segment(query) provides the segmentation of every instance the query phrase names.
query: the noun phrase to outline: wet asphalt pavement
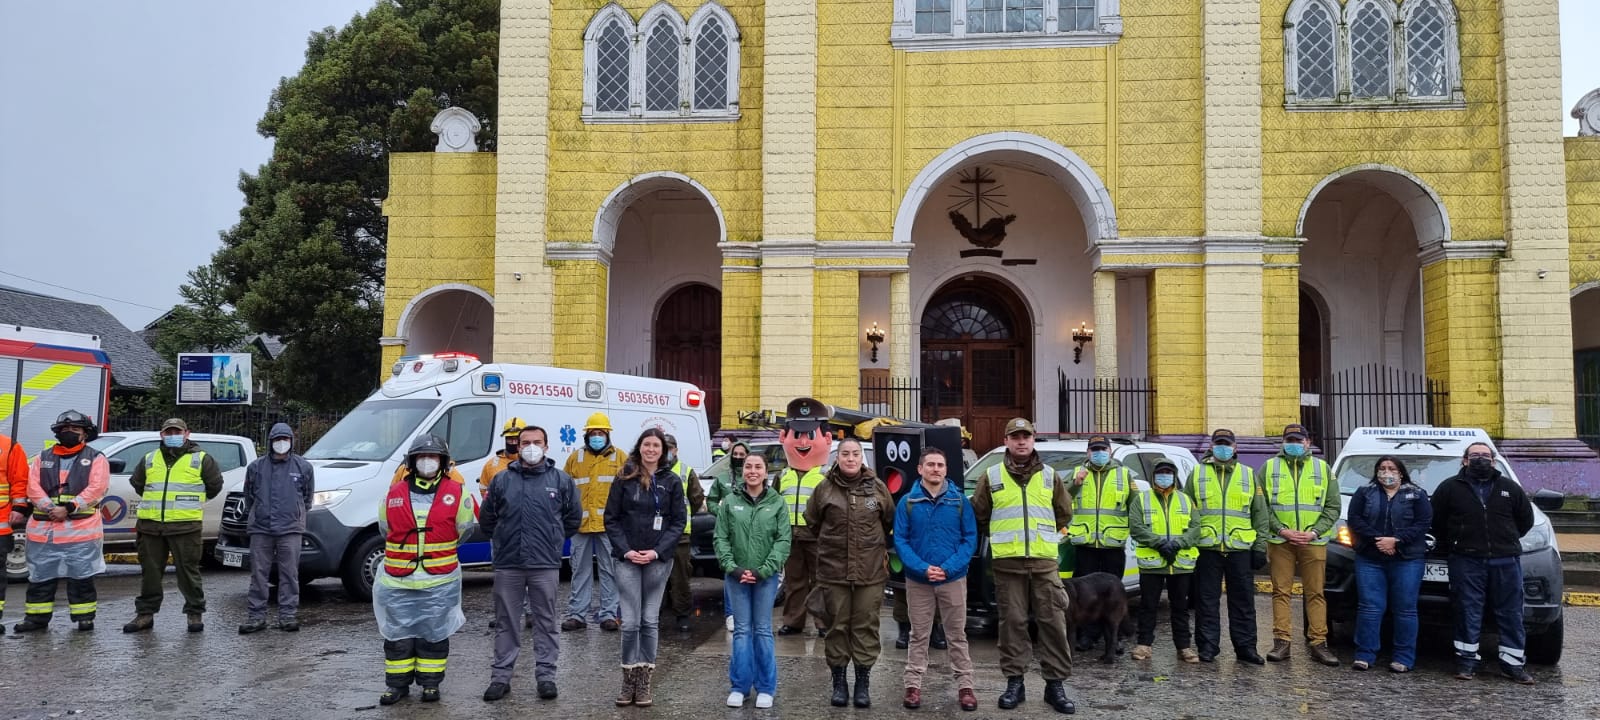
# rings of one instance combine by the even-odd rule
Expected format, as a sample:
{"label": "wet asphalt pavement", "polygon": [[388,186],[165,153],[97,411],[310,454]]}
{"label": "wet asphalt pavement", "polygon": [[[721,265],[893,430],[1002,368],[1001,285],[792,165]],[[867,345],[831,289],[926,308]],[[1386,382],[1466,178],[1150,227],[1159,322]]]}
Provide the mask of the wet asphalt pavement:
{"label": "wet asphalt pavement", "polygon": [[[563,633],[559,700],[538,701],[533,690],[531,643],[526,641],[511,695],[493,705],[482,702],[492,651],[490,575],[468,572],[465,598],[468,624],[454,636],[442,703],[423,705],[413,697],[387,709],[375,705],[383,684],[381,643],[369,605],[347,601],[337,581],[318,581],[302,593],[301,633],[274,631],[238,636],[249,577],[243,572],[207,571],[208,627],[202,635],[185,633],[180,599],[169,573],[166,605],[152,633],[124,636],[119,627],[131,617],[138,584],[136,568],[116,567],[99,581],[100,613],[96,633],[79,633],[59,614],[48,634],[0,638],[0,718],[485,718],[543,716],[557,718],[915,717],[920,715],[1027,718],[1057,717],[1042,701],[1043,682],[1031,673],[1028,702],[1013,712],[997,711],[994,702],[1004,686],[992,637],[973,641],[979,711],[961,714],[941,651],[934,651],[921,711],[900,707],[904,651],[893,650],[894,625],[886,606],[882,615],[885,648],[874,677],[872,710],[834,709],[827,703],[828,677],[820,639],[778,638],[780,683],[775,709],[726,709],[728,638],[721,625],[719,584],[714,579],[696,578],[696,601],[707,609],[690,633],[677,633],[664,621],[654,708],[615,708],[619,636],[592,625],[585,632]],[[1517,687],[1489,668],[1471,683],[1452,679],[1448,638],[1426,638],[1418,669],[1407,676],[1348,670],[1353,647],[1335,646],[1346,666],[1334,670],[1313,664],[1298,643],[1291,662],[1258,667],[1237,665],[1227,652],[1213,665],[1184,665],[1176,659],[1163,615],[1152,660],[1140,664],[1124,656],[1111,666],[1081,657],[1067,686],[1081,717],[1154,718],[1281,718],[1298,716],[1370,719],[1423,717],[1600,718],[1600,609],[1567,608],[1566,654],[1560,667],[1534,667],[1537,687]],[[1257,603],[1263,653],[1270,645],[1269,597],[1260,594]],[[24,585],[9,587],[6,627],[20,619]]]}

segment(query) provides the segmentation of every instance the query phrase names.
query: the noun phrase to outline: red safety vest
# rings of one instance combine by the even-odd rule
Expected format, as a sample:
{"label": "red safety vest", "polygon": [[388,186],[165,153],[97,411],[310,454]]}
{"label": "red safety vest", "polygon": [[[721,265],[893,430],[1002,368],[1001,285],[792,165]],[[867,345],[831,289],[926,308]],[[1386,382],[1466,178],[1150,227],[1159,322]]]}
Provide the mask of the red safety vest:
{"label": "red safety vest", "polygon": [[391,576],[408,577],[420,566],[429,574],[441,575],[453,572],[459,565],[456,549],[460,538],[456,525],[456,518],[463,495],[463,484],[452,477],[445,477],[436,488],[434,500],[426,517],[427,526],[420,528],[410,498],[411,489],[406,481],[392,483],[385,506],[389,528],[385,545],[385,569]]}

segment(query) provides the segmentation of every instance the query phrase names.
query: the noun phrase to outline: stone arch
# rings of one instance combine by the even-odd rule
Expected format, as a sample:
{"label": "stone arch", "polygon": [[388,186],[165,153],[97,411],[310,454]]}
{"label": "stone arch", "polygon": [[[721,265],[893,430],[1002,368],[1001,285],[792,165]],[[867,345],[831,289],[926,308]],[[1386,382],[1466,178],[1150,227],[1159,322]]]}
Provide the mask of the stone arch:
{"label": "stone arch", "polygon": [[1115,212],[1108,189],[1090,165],[1070,149],[1045,138],[1023,132],[998,132],[969,138],[943,152],[923,168],[912,181],[898,209],[893,228],[893,241],[911,244],[914,222],[919,209],[955,171],[981,154],[1006,153],[1013,155],[1014,162],[1054,179],[1074,201],[1083,219],[1090,248],[1100,241],[1117,237],[1118,229]]}
{"label": "stone arch", "polygon": [[1306,219],[1312,207],[1324,189],[1335,182],[1347,178],[1360,179],[1389,194],[1405,209],[1413,223],[1419,249],[1450,240],[1452,236],[1448,212],[1439,194],[1419,177],[1403,169],[1385,164],[1370,163],[1351,166],[1331,173],[1316,184],[1307,195],[1298,214],[1295,229],[1296,236],[1304,238]]}
{"label": "stone arch", "polygon": [[[424,354],[448,349],[470,352],[486,362],[492,361],[493,339],[493,296],[478,286],[461,283],[444,283],[429,288],[415,295],[400,313],[396,328],[397,335],[405,342],[406,354]],[[458,299],[460,303],[450,317],[431,318],[430,313],[441,308],[438,303]],[[477,326],[461,326],[463,321],[481,323]],[[458,339],[457,329],[469,334]],[[438,338],[441,334],[446,338],[442,343]],[[451,325],[448,332],[443,328],[447,324]],[[486,322],[488,327],[480,326]]]}
{"label": "stone arch", "polygon": [[689,187],[702,196],[710,205],[718,223],[718,245],[727,241],[727,227],[723,210],[713,194],[704,186],[686,175],[670,171],[657,171],[634,176],[613,190],[601,204],[595,218],[591,239],[600,245],[603,256],[615,252],[616,236],[624,213],[640,198],[660,189]]}

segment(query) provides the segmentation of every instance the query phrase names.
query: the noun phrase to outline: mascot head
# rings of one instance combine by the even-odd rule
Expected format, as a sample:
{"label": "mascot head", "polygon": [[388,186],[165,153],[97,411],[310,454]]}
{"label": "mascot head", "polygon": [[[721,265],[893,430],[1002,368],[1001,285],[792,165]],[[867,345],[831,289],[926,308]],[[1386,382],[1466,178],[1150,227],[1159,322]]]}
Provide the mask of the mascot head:
{"label": "mascot head", "polygon": [[831,413],[829,407],[814,398],[797,398],[789,403],[786,409],[785,427],[780,432],[780,441],[784,449],[788,466],[801,474],[825,464],[831,449],[831,437],[824,427]]}

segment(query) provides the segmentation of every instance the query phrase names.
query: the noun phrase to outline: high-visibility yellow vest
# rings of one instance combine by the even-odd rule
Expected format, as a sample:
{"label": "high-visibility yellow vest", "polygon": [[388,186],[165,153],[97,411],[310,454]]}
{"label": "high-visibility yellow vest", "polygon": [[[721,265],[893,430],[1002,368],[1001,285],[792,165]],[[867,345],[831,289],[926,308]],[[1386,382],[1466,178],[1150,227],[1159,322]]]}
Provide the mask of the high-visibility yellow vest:
{"label": "high-visibility yellow vest", "polygon": [[165,522],[202,521],[206,491],[202,478],[201,470],[205,452],[197,450],[181,457],[171,466],[167,465],[162,451],[158,449],[149,453],[146,458],[145,486],[137,513],[137,519]]}
{"label": "high-visibility yellow vest", "polygon": [[991,551],[994,559],[1023,558],[1058,559],[1061,536],[1055,523],[1053,493],[1057,478],[1054,470],[1048,466],[1033,474],[1025,487],[1015,482],[999,463],[989,468],[987,475],[992,502],[989,529]]}
{"label": "high-visibility yellow vest", "polygon": [[692,524],[691,520],[693,513],[692,505],[689,500],[689,489],[690,475],[681,460],[674,463],[671,469],[683,482],[683,490],[686,512],[685,516],[686,520],[682,534],[686,536],[691,535]]}
{"label": "high-visibility yellow vest", "polygon": [[[1163,508],[1158,496],[1153,490],[1140,490],[1141,502],[1145,524],[1153,533],[1165,540],[1179,540],[1190,526],[1192,519],[1192,504],[1185,494],[1175,491],[1170,494],[1168,503]],[[1160,570],[1169,567],[1167,560],[1153,548],[1137,546],[1135,552],[1137,564],[1143,570]],[[1195,570],[1199,553],[1198,547],[1191,547],[1179,550],[1170,566],[1174,569],[1186,571]]]}
{"label": "high-visibility yellow vest", "polygon": [[790,510],[792,527],[802,527],[806,525],[804,514],[808,500],[825,477],[820,468],[811,468],[803,476],[791,468],[786,468],[780,476],[780,495]]}
{"label": "high-visibility yellow vest", "polygon": [[1078,495],[1078,503],[1068,528],[1068,538],[1073,545],[1084,545],[1101,548],[1120,548],[1124,546],[1129,534],[1127,513],[1132,485],[1131,474],[1127,468],[1118,464],[1099,471],[1087,465],[1080,466],[1073,471],[1074,479],[1080,470],[1087,475]]}
{"label": "high-visibility yellow vest", "polygon": [[1190,482],[1194,483],[1196,504],[1201,524],[1200,547],[1210,548],[1219,546],[1228,550],[1250,550],[1257,539],[1251,515],[1254,487],[1253,473],[1250,468],[1238,463],[1226,479],[1221,478],[1214,464],[1202,463],[1194,472]]}
{"label": "high-visibility yellow vest", "polygon": [[[1279,457],[1272,457],[1262,468],[1266,496],[1278,521],[1289,528],[1298,531],[1307,531],[1318,521],[1327,498],[1329,469],[1325,461],[1312,457],[1301,460],[1298,475],[1290,463]],[[1311,541],[1311,545],[1325,545],[1334,534],[1331,528],[1321,536]],[[1275,535],[1268,538],[1270,543],[1277,544],[1285,542],[1283,537]]]}

